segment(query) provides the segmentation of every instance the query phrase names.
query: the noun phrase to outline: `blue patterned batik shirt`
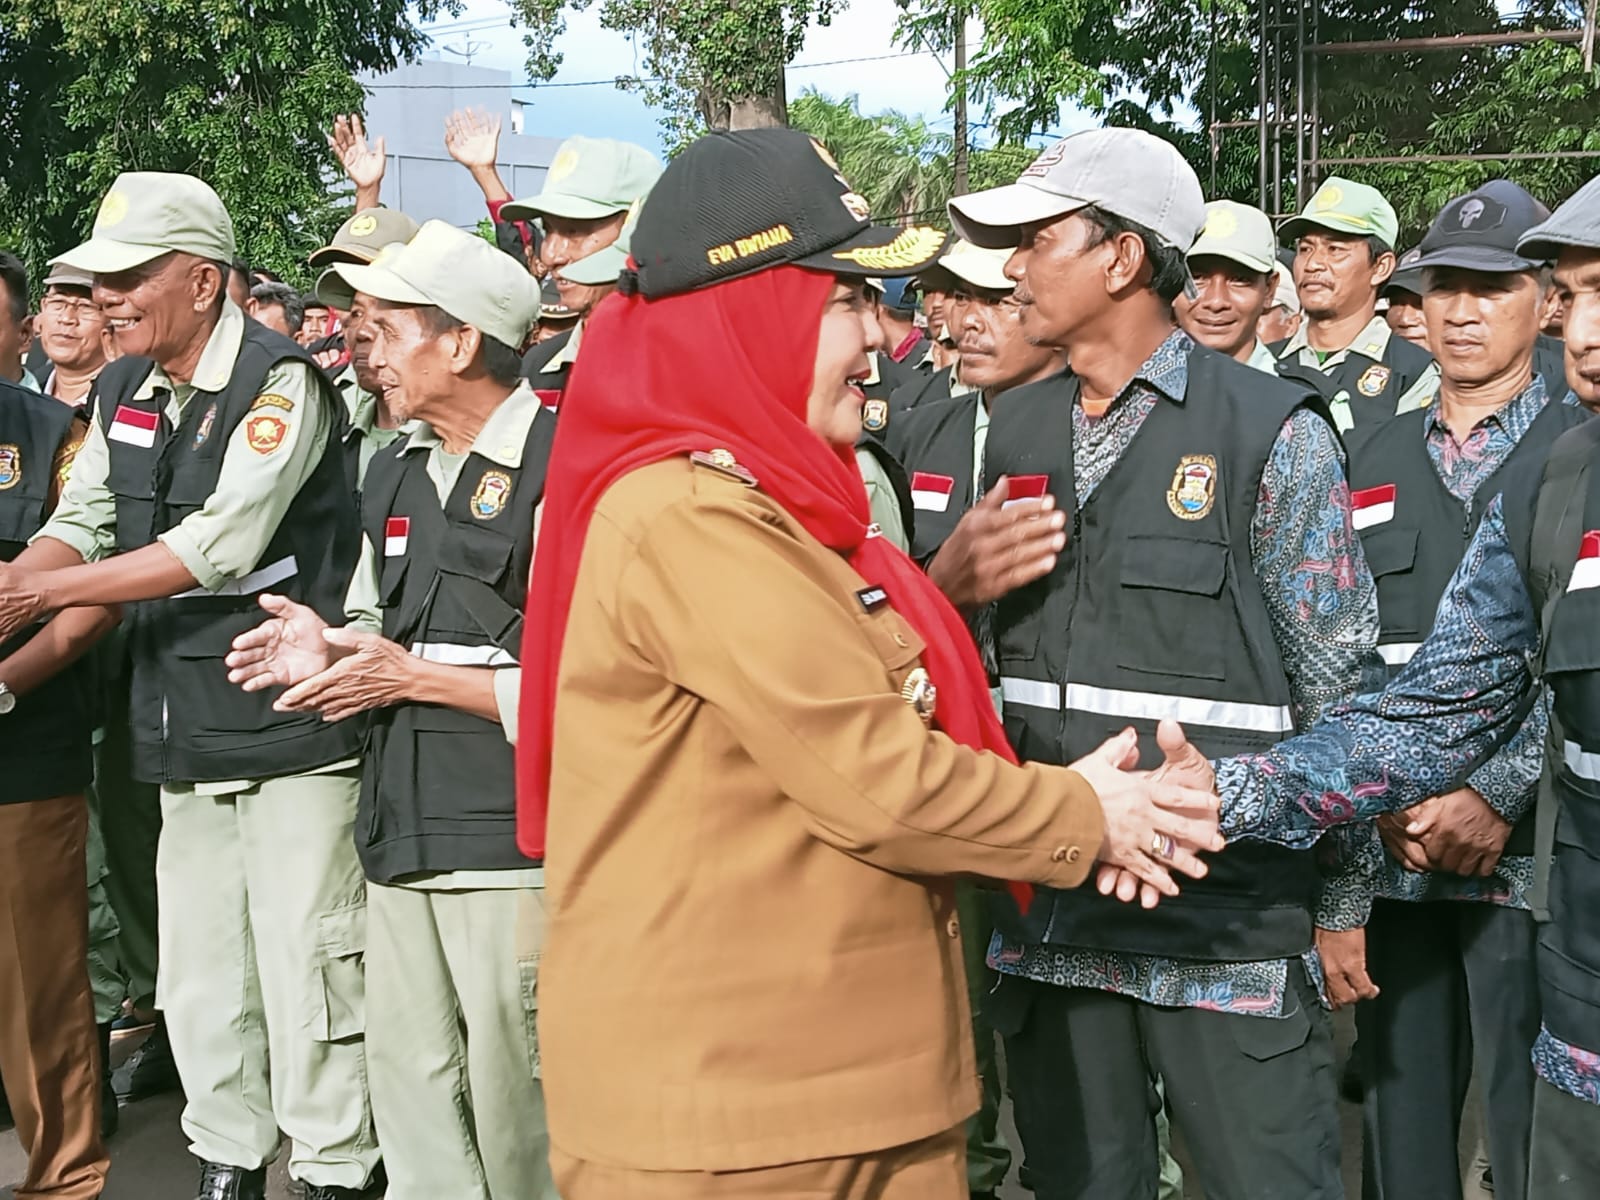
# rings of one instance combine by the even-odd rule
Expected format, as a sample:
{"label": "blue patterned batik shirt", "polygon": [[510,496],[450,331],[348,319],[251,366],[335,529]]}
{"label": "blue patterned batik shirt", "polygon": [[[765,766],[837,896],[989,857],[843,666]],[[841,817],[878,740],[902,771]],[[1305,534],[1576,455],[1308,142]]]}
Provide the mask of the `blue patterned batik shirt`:
{"label": "blue patterned batik shirt", "polygon": [[[1374,897],[1410,901],[1468,900],[1526,909],[1535,872],[1532,855],[1503,856],[1491,876],[1473,877],[1410,870],[1388,854],[1373,824],[1365,822],[1340,827],[1329,836],[1321,849],[1331,868],[1316,916],[1319,927],[1341,931],[1366,925]],[[1425,417],[1424,434],[1427,454],[1443,486],[1468,509],[1481,485],[1502,466],[1549,401],[1542,376],[1534,375],[1531,385],[1497,411],[1479,420],[1463,439],[1457,439],[1435,404]],[[1548,696],[1542,696],[1515,737],[1467,781],[1503,819],[1513,824],[1531,809],[1537,796],[1548,724]]]}
{"label": "blue patterned batik shirt", "polygon": [[[1382,669],[1374,653],[1378,627],[1375,587],[1351,524],[1349,493],[1338,443],[1323,419],[1302,409],[1284,422],[1262,476],[1250,532],[1252,561],[1265,598],[1280,655],[1290,683],[1298,727],[1307,727],[1327,705],[1356,691]],[[995,936],[989,962],[998,971],[1058,985],[1107,990],[1163,1006],[1195,1007],[1268,1017],[1284,1016],[1289,962],[1283,959],[1241,963],[1170,959],[1057,945],[1023,945]],[[1107,476],[1157,404],[1185,397],[1193,340],[1175,330],[1149,358],[1102,416],[1092,418],[1078,405],[1073,408],[1073,453],[1077,500],[1080,507]]]}

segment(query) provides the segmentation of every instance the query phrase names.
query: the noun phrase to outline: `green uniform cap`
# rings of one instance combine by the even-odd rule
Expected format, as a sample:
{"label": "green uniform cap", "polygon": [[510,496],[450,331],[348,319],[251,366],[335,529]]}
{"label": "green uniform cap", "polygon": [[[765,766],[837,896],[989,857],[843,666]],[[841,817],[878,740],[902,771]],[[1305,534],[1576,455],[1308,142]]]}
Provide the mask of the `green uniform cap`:
{"label": "green uniform cap", "polygon": [[[475,233],[468,233],[437,219],[424,224],[410,242],[396,249],[387,247],[372,265],[339,264],[328,272],[351,289],[402,306],[436,306],[452,317],[513,348],[520,348],[539,316],[540,287],[523,266]],[[319,283],[319,295],[332,302]]]}
{"label": "green uniform cap", "polygon": [[1220,257],[1244,266],[1248,269],[1263,274],[1274,274],[1276,241],[1269,216],[1258,208],[1226,199],[1207,203],[1205,225],[1187,256],[1191,261],[1199,257]]}
{"label": "green uniform cap", "polygon": [[233,224],[220,198],[210,186],[192,175],[173,173],[129,172],[119,175],[101,201],[90,240],[54,260],[93,274],[112,274],[138,267],[170,252],[182,252],[229,265],[236,251]]}
{"label": "green uniform cap", "polygon": [[615,242],[583,258],[559,268],[556,273],[569,282],[593,286],[614,283],[625,266],[631,250],[631,241],[643,200],[634,203]]}
{"label": "green uniform cap", "polygon": [[595,139],[578,136],[562,143],[548,169],[542,191],[534,197],[508,202],[501,210],[501,220],[532,220],[546,215],[579,220],[597,219],[628,211],[648,193],[663,171],[659,162],[650,152],[635,144],[609,139]]}
{"label": "green uniform cap", "polygon": [[1285,237],[1295,238],[1312,228],[1320,228],[1359,236],[1376,237],[1392,250],[1398,237],[1398,219],[1394,208],[1376,188],[1332,175],[1322,184],[1299,215],[1284,222],[1279,232]]}
{"label": "green uniform cap", "polygon": [[391,244],[409,242],[418,231],[419,225],[406,214],[380,206],[358,210],[339,227],[328,245],[321,247],[309,256],[308,262],[311,267],[324,267],[343,262],[369,264],[383,248]]}
{"label": "green uniform cap", "polygon": [[956,239],[948,251],[937,260],[937,265],[971,286],[985,290],[1011,292],[1015,282],[1005,276],[1004,268],[1013,251],[1009,249],[988,249],[977,246],[963,239]]}

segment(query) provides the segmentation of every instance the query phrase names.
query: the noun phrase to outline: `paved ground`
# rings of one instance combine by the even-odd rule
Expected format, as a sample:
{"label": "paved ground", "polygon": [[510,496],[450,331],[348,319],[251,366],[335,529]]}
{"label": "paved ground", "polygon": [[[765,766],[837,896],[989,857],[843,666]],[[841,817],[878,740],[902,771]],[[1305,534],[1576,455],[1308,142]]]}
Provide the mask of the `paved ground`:
{"label": "paved ground", "polygon": [[[181,1100],[169,1095],[122,1108],[121,1131],[112,1143],[113,1170],[103,1200],[192,1200],[196,1173],[179,1126]],[[1352,1199],[1359,1196],[1360,1152],[1359,1109],[1343,1104],[1343,1156],[1346,1190]],[[0,1134],[0,1200],[14,1200],[12,1189],[21,1180],[25,1164],[14,1134]],[[1491,1195],[1476,1188],[1480,1168],[1473,1163],[1478,1141],[1478,1105],[1471,1105],[1463,1138],[1463,1165],[1471,1182],[1465,1193],[1465,1200],[1492,1200]],[[297,1200],[281,1164],[272,1171],[268,1200]],[[1014,1176],[1002,1194],[1003,1200],[1029,1200],[1029,1195],[1017,1185]],[[1348,1019],[1335,1019],[1341,1050],[1349,1043],[1351,1035]],[[137,1045],[130,1040],[113,1049],[113,1062],[120,1065]],[[1191,1179],[1185,1200],[1205,1200]],[[1018,1143],[1007,1112],[1006,1129],[1013,1146]]]}

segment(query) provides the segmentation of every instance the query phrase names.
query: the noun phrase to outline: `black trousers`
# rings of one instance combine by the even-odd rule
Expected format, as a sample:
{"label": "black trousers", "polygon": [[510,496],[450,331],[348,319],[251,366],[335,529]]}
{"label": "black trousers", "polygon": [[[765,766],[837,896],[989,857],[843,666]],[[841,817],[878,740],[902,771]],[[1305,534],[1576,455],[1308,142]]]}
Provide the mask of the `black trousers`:
{"label": "black trousers", "polygon": [[1181,1131],[1207,1200],[1342,1200],[1335,1066],[1330,1022],[1302,968],[1291,963],[1287,1017],[1272,1018],[1157,1006],[1110,993],[1002,977],[989,1012],[1006,1043],[1009,1083],[1024,1154],[1020,1181],[1041,1200],[1148,1200],[1156,1194],[1159,1165],[1154,1117],[1160,1103],[1152,1080],[1163,1078],[1171,1122]]}
{"label": "black trousers", "polygon": [[1363,1200],[1461,1200],[1458,1143],[1462,1114],[1475,1061],[1482,1083],[1490,1158],[1498,1200],[1525,1200],[1535,1077],[1529,1055],[1540,1026],[1534,923],[1529,912],[1473,902],[1406,903],[1379,899],[1367,927],[1368,969],[1381,994],[1357,1006],[1358,1050],[1365,1085],[1363,1171]]}
{"label": "black trousers", "polygon": [[1528,1200],[1589,1200],[1600,1191],[1600,1105],[1572,1096],[1541,1079],[1536,1082],[1531,1147],[1531,1167],[1528,1190]]}

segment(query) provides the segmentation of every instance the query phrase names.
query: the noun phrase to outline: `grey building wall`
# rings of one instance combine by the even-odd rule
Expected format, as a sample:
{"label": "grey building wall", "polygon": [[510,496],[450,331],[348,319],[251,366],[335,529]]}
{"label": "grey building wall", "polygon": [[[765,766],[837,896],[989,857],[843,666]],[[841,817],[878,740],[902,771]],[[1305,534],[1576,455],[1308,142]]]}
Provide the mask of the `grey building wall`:
{"label": "grey building wall", "polygon": [[509,72],[436,60],[422,60],[381,75],[360,76],[358,80],[367,91],[366,124],[369,139],[384,136],[388,163],[381,191],[382,202],[421,221],[437,217],[467,229],[488,215],[481,192],[464,167],[450,157],[444,145],[445,122],[451,111],[469,106],[500,114],[499,173],[515,198],[537,194],[561,140],[512,133],[512,78]]}

